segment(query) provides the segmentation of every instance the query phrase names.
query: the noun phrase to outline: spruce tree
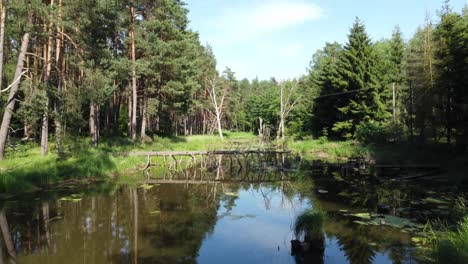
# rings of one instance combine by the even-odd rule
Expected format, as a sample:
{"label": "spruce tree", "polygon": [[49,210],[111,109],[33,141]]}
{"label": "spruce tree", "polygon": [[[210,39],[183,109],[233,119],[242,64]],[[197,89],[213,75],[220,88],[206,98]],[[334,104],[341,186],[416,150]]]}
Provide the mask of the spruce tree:
{"label": "spruce tree", "polygon": [[348,138],[352,136],[357,125],[363,122],[381,122],[390,116],[386,110],[384,103],[381,97],[382,90],[382,86],[378,83],[376,67],[376,58],[371,41],[365,30],[363,23],[357,17],[348,37],[348,42],[345,46],[339,64],[338,71],[340,87],[339,88],[341,92],[350,92],[341,96],[347,101],[345,106],[338,108],[342,115],[334,125],[332,129],[343,137]]}

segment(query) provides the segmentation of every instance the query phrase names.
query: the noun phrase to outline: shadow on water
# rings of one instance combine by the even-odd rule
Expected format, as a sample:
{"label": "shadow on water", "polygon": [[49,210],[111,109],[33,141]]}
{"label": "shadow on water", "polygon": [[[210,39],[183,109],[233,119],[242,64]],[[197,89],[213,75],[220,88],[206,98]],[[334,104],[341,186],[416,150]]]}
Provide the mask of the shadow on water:
{"label": "shadow on water", "polygon": [[[417,232],[419,223],[443,215],[456,193],[449,189],[421,189],[421,184],[373,179],[371,175],[345,174],[339,165],[310,163],[291,159],[281,166],[275,160],[259,159],[255,157],[240,164],[234,159],[227,157],[214,157],[202,166],[193,163],[186,171],[166,168],[167,174],[151,175],[150,181],[134,186],[118,185],[111,183],[100,183],[93,186],[78,186],[73,189],[63,189],[23,195],[14,200],[2,202],[0,214],[0,226],[2,230],[1,260],[16,259],[18,263],[417,263],[411,241],[412,232]],[[320,208],[326,212],[327,218],[323,225],[324,251],[319,253],[291,255],[291,241],[294,237],[291,227],[299,214],[310,208]],[[101,166],[107,166],[104,159]]]}

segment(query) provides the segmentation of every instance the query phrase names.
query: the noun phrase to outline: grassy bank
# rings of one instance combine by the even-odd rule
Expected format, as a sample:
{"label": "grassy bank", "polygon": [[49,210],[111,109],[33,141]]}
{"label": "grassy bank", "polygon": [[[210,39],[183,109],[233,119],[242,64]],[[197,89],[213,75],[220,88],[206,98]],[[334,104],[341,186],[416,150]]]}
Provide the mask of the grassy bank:
{"label": "grassy bank", "polygon": [[[104,140],[95,148],[91,148],[89,140],[83,139],[67,142],[65,146],[65,158],[58,159],[51,146],[51,153],[46,157],[41,157],[39,146],[35,144],[17,144],[14,149],[8,149],[6,160],[0,161],[0,193],[15,193],[33,189],[38,186],[69,179],[84,179],[105,176],[125,175],[130,174],[145,164],[145,157],[127,157],[117,154],[134,151],[151,150],[156,151],[179,150],[205,150],[247,148],[256,148],[260,147],[258,139],[255,135],[248,133],[226,132],[225,140],[221,141],[216,135],[200,135],[184,137],[172,137],[168,138],[156,137],[150,142],[143,144],[134,144],[125,138],[117,138]],[[464,177],[464,161],[466,156],[451,155],[449,151],[438,146],[427,146],[423,149],[406,144],[378,146],[369,145],[365,146],[354,141],[333,142],[321,139],[315,140],[310,139],[298,141],[288,141],[286,147],[307,159],[320,159],[330,161],[343,161],[350,157],[361,156],[375,160],[380,163],[389,163],[396,164],[414,163],[439,164],[450,169],[452,174],[459,178]]]}
{"label": "grassy bank", "polygon": [[118,154],[134,151],[150,150],[154,151],[173,150],[202,150],[235,148],[240,145],[256,147],[257,140],[254,135],[247,133],[240,133],[228,132],[225,136],[225,140],[221,141],[216,135],[194,136],[165,138],[155,137],[153,141],[143,144],[133,144],[128,139],[116,138],[103,141],[95,148],[91,148],[89,140],[72,141],[65,143],[65,158],[59,159],[52,149],[48,156],[44,157],[40,156],[40,148],[35,144],[19,145],[7,152],[7,159],[0,162],[0,193],[15,193],[30,190],[43,185],[69,179],[93,178],[106,175],[125,175],[135,171],[145,163],[145,157],[127,157]]}

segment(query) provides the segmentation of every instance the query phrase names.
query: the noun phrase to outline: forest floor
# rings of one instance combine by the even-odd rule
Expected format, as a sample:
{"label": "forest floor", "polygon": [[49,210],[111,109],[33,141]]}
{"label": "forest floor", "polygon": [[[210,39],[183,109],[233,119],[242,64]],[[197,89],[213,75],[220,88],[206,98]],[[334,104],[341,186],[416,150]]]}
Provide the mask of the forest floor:
{"label": "forest floor", "polygon": [[[59,160],[53,150],[53,142],[50,147],[51,151],[49,155],[41,158],[39,145],[35,144],[19,144],[8,150],[6,160],[0,161],[0,193],[17,193],[37,189],[37,187],[70,179],[88,179],[105,176],[124,178],[142,168],[146,161],[146,157],[125,156],[124,153],[143,150],[162,151],[240,149],[257,149],[263,147],[273,147],[273,143],[268,144],[260,143],[257,137],[251,133],[225,132],[225,138],[222,142],[217,135],[200,135],[184,137],[183,136],[166,138],[156,137],[150,142],[143,144],[134,144],[126,138],[117,138],[104,140],[95,148],[90,148],[90,141],[83,139],[66,142],[65,155]],[[352,157],[360,156],[381,164],[437,164],[447,169],[447,176],[455,181],[460,181],[465,177],[467,156],[454,155],[442,147],[438,146],[427,146],[420,148],[405,144],[379,146],[363,145],[353,141],[331,142],[333,141],[308,139],[299,141],[288,141],[285,147],[305,158],[313,160],[318,159],[333,162],[343,162]]]}

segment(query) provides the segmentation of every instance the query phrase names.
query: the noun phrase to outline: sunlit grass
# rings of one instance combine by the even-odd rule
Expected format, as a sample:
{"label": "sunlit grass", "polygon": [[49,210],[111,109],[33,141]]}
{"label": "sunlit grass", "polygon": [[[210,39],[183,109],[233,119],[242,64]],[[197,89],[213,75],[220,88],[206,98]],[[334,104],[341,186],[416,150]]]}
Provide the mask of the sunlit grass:
{"label": "sunlit grass", "polygon": [[307,140],[295,141],[288,143],[288,147],[294,151],[299,153],[307,157],[330,160],[336,160],[343,159],[356,156],[369,156],[369,151],[366,147],[359,144],[355,142],[349,141],[331,141],[315,140],[309,139]]}
{"label": "sunlit grass", "polygon": [[[233,132],[226,132],[224,141],[216,135],[197,135],[185,137],[154,137],[152,142],[134,144],[126,138],[119,138],[103,139],[97,148],[91,148],[89,139],[75,139],[64,144],[64,157],[59,158],[53,149],[54,144],[52,141],[49,155],[41,157],[39,145],[30,143],[16,146],[15,149],[9,149],[7,153],[7,159],[0,161],[0,193],[15,193],[30,190],[35,187],[67,179],[93,178],[108,175],[126,175],[134,172],[143,167],[146,161],[146,157],[125,156],[125,153],[133,151],[172,151],[199,150],[232,149],[241,144],[249,145],[257,142],[256,136],[249,133]],[[162,158],[153,158],[153,162],[163,162]]]}
{"label": "sunlit grass", "polygon": [[437,238],[435,239],[433,247],[431,251],[431,255],[435,263],[445,263],[449,262],[455,264],[463,264],[468,263],[468,217],[466,217],[460,222],[456,231],[450,231],[442,233],[439,233]]}

